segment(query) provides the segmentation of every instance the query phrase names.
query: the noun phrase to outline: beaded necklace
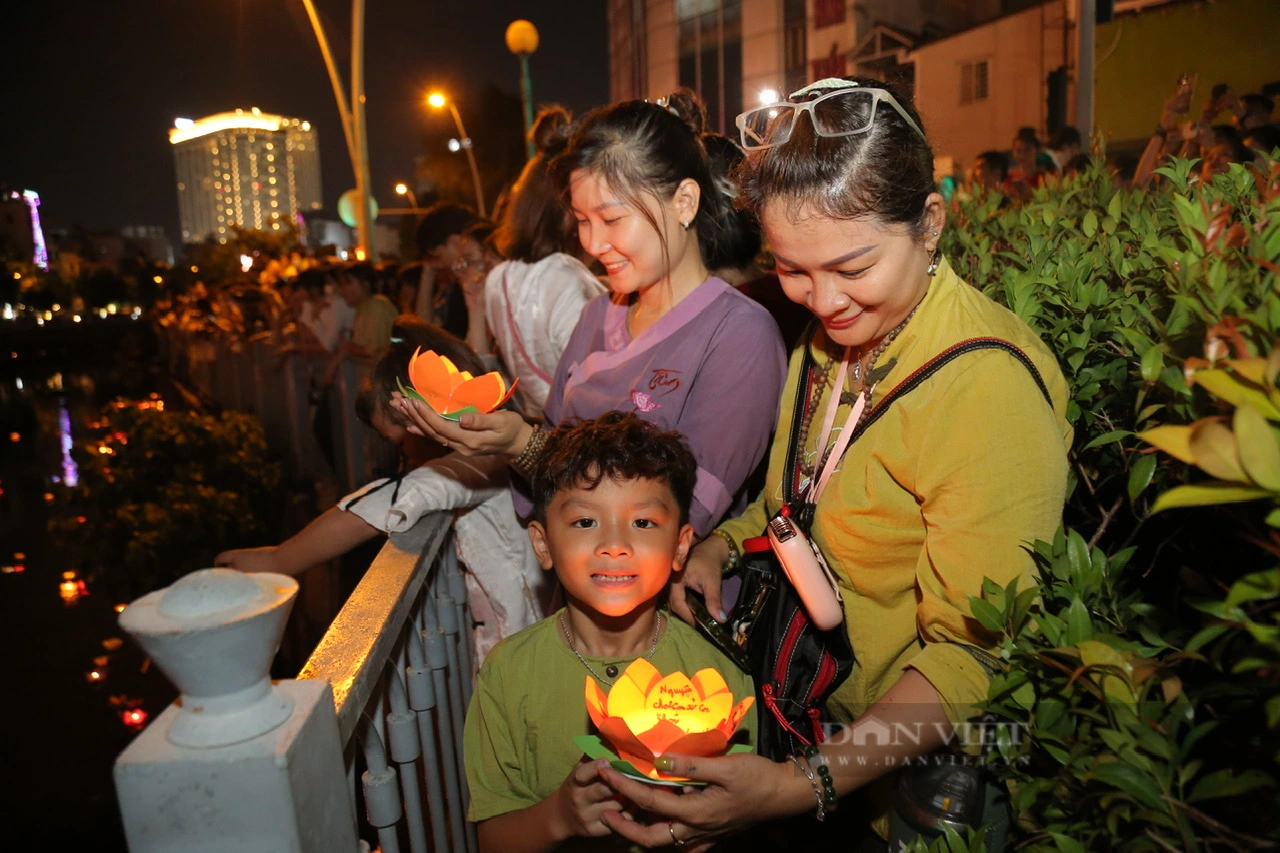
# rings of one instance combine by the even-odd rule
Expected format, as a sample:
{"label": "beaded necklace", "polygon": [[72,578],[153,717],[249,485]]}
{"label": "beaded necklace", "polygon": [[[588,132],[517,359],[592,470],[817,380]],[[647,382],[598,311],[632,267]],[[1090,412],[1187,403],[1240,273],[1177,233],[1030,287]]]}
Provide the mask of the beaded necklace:
{"label": "beaded necklace", "polygon": [[[869,381],[882,354],[901,332],[913,317],[920,303],[916,304],[902,321],[883,337],[868,355],[865,376],[862,368],[863,358],[859,357],[849,371],[853,383],[862,383],[858,393],[865,395],[867,401],[857,423],[850,428],[856,429],[871,412],[870,397],[875,383]],[[812,392],[804,411],[799,432],[799,448],[805,448],[812,422],[836,362],[830,358],[814,381]],[[803,470],[812,477],[825,461],[824,448],[814,448],[824,458],[816,459],[814,466],[803,466]],[[856,399],[857,393],[840,390],[840,404],[851,406]]]}

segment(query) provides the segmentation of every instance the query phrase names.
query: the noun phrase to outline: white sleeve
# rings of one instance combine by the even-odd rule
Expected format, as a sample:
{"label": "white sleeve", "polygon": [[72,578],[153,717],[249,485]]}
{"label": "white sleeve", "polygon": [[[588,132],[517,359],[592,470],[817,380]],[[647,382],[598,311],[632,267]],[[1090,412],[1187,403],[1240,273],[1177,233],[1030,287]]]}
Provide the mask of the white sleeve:
{"label": "white sleeve", "polygon": [[374,481],[339,501],[338,506],[343,510],[353,512],[372,526],[387,533],[402,532],[412,527],[426,514],[437,511],[449,511],[473,507],[507,489],[507,464],[500,456],[467,457],[455,452],[441,459],[433,460],[398,479]]}

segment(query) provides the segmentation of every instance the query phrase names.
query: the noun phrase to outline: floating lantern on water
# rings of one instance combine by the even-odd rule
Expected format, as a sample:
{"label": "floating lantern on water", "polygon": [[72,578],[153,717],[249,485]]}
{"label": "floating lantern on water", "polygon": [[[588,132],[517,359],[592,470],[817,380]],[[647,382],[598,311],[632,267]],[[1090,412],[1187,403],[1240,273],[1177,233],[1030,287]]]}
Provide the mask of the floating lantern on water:
{"label": "floating lantern on water", "polygon": [[123,721],[128,728],[136,730],[141,729],[145,724],[148,718],[147,712],[140,708],[130,708],[122,711],[121,716]]}
{"label": "floating lantern on water", "polygon": [[438,415],[455,422],[465,413],[488,413],[500,407],[509,399],[519,380],[508,387],[500,373],[491,372],[475,378],[468,371],[460,371],[449,359],[430,350],[423,352],[418,348],[409,362],[409,376],[412,387],[407,389],[400,383],[400,389],[403,394],[427,403]]}
{"label": "floating lantern on water", "polygon": [[640,774],[652,780],[682,781],[680,777],[662,775],[653,765],[654,758],[667,752],[697,756],[715,756],[729,751],[729,741],[755,700],[750,695],[734,705],[734,697],[723,677],[713,668],[702,669],[691,677],[679,671],[664,676],[647,660],[639,657],[627,667],[606,695],[591,677],[586,678],[586,702],[589,715],[605,741]]}

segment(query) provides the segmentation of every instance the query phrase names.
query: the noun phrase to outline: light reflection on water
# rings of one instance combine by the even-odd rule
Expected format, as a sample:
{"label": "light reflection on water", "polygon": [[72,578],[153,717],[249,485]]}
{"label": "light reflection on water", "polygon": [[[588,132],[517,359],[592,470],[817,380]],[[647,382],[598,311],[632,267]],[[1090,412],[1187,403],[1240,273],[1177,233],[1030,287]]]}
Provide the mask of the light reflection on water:
{"label": "light reflection on water", "polygon": [[78,485],[79,476],[78,467],[72,456],[73,441],[70,417],[65,396],[58,399],[58,435],[61,452],[62,482],[69,487],[74,487]]}

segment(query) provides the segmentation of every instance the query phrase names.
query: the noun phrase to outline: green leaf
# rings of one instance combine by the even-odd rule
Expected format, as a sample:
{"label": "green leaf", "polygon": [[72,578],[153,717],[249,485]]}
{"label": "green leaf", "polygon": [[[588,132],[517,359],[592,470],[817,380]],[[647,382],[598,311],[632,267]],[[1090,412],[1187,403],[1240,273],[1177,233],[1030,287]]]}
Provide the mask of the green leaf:
{"label": "green leaf", "polygon": [[1085,445],[1081,450],[1083,451],[1113,443],[1134,434],[1132,431],[1123,429],[1110,431],[1096,437]]}
{"label": "green leaf", "polygon": [[1093,237],[1097,230],[1098,224],[1098,218],[1095,212],[1091,210],[1084,215],[1081,228],[1083,234],[1087,237]]}
{"label": "green leaf", "polygon": [[1264,772],[1254,769],[1243,770],[1237,774],[1235,770],[1228,768],[1210,773],[1198,781],[1187,798],[1187,802],[1192,803],[1204,800],[1238,796],[1263,787],[1275,787],[1275,780]]}
{"label": "green leaf", "polygon": [[1152,514],[1169,509],[1244,502],[1272,496],[1269,491],[1257,487],[1245,486],[1234,482],[1211,481],[1199,484],[1178,486],[1159,496],[1152,507]]}
{"label": "green leaf", "polygon": [[1190,425],[1162,425],[1138,433],[1137,437],[1185,463],[1194,464],[1195,458],[1190,446],[1190,440],[1193,429]]}
{"label": "green leaf", "polygon": [[1235,406],[1251,405],[1268,419],[1280,421],[1280,409],[1273,404],[1266,393],[1246,385],[1232,374],[1224,370],[1216,369],[1206,369],[1195,372],[1195,383],[1221,399]]}
{"label": "green leaf", "polygon": [[1121,193],[1117,192],[1112,196],[1107,209],[1108,215],[1114,218],[1119,219],[1122,213],[1122,198]]}
{"label": "green leaf", "polygon": [[1265,571],[1252,573],[1236,581],[1232,586],[1224,603],[1226,608],[1233,608],[1252,601],[1275,598],[1280,596],[1280,570],[1272,569]]}
{"label": "green leaf", "polygon": [[1091,639],[1093,635],[1093,627],[1092,618],[1087,607],[1079,597],[1073,599],[1067,610],[1067,629],[1065,638],[1067,645],[1074,646]]}
{"label": "green leaf", "polygon": [[1162,792],[1156,781],[1149,776],[1127,765],[1116,762],[1107,762],[1097,761],[1089,775],[1129,795],[1142,804],[1159,811],[1168,811],[1168,806],[1163,799]]}
{"label": "green leaf", "polygon": [[970,597],[969,601],[973,615],[986,630],[997,634],[1004,633],[1004,622],[1003,615],[989,602],[983,599],[975,597]]}
{"label": "green leaf", "polygon": [[1140,365],[1140,374],[1145,381],[1152,382],[1158,379],[1164,366],[1163,351],[1159,345],[1153,345],[1142,354]]}
{"label": "green leaf", "polygon": [[1141,455],[1131,469],[1128,481],[1128,494],[1130,502],[1133,504],[1150,483],[1156,468],[1156,455],[1149,453]]}
{"label": "green leaf", "polygon": [[1236,482],[1247,482],[1247,478],[1241,465],[1235,433],[1220,419],[1214,418],[1204,418],[1194,423],[1190,439],[1190,447],[1197,466],[1217,479]]}
{"label": "green leaf", "polygon": [[1237,449],[1243,468],[1253,482],[1274,492],[1280,491],[1280,446],[1268,421],[1251,406],[1245,405],[1237,408],[1232,419],[1237,441]]}
{"label": "green leaf", "polygon": [[1078,841],[1070,837],[1060,833],[1050,832],[1049,835],[1055,843],[1060,853],[1088,853],[1087,849]]}

